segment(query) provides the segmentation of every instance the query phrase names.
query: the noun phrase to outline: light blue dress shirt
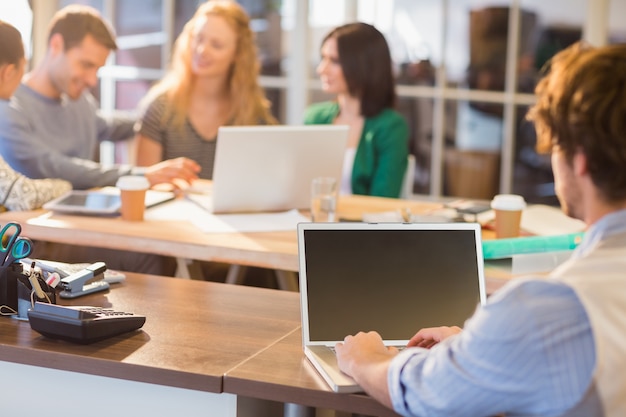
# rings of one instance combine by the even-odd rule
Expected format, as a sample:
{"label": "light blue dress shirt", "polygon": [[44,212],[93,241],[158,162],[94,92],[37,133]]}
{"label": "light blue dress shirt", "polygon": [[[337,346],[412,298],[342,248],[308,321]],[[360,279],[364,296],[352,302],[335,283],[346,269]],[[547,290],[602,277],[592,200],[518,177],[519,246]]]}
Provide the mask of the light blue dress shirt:
{"label": "light blue dress shirt", "polygon": [[[596,358],[594,341],[588,317],[573,289],[557,280],[535,279],[519,279],[511,282],[495,294],[467,321],[461,334],[449,338],[431,349],[411,348],[404,350],[393,359],[388,374],[389,389],[395,412],[409,416],[487,416],[496,414],[558,416],[575,407],[585,410],[586,415],[602,415],[601,407],[593,390],[592,381]],[[596,223],[586,234],[581,244],[572,255],[574,259],[584,256],[599,241],[612,234],[626,232],[626,211],[622,210],[606,216]]]}

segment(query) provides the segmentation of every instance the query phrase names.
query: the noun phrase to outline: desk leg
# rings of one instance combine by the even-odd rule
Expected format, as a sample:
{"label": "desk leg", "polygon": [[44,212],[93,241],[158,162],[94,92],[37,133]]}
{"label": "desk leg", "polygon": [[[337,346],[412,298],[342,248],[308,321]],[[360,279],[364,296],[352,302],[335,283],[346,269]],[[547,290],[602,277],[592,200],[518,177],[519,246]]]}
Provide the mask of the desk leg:
{"label": "desk leg", "polygon": [[315,417],[316,411],[314,407],[310,407],[298,404],[290,403],[284,403],[284,417]]}
{"label": "desk leg", "polygon": [[204,280],[203,275],[198,263],[193,260],[189,259],[181,258],[176,258],[177,266],[175,276],[181,278],[187,279]]}
{"label": "desk leg", "polygon": [[[297,273],[290,271],[278,270],[274,270],[279,289],[298,292],[298,284]],[[229,284],[242,284],[246,270],[246,266],[234,264],[231,264],[228,271],[225,282]]]}
{"label": "desk leg", "polygon": [[229,284],[242,284],[246,268],[244,265],[231,264],[228,271],[225,282]]}
{"label": "desk leg", "polygon": [[176,258],[177,266],[175,276],[181,278],[187,279],[191,279],[191,275],[189,270],[188,265],[189,260],[184,258]]}
{"label": "desk leg", "polygon": [[275,270],[275,275],[277,280],[278,286],[281,290],[293,291],[297,292],[299,289],[298,282],[298,278],[296,273],[291,271]]}

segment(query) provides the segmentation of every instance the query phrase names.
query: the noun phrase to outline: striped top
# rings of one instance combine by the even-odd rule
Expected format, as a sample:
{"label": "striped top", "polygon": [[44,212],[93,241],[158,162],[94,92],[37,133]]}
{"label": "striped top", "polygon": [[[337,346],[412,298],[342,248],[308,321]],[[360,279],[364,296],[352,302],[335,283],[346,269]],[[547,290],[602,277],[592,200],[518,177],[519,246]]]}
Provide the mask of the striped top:
{"label": "striped top", "polygon": [[163,149],[163,160],[185,157],[195,160],[201,167],[200,178],[207,179],[212,179],[216,145],[217,138],[204,138],[196,131],[187,118],[183,126],[175,126],[171,123],[172,117],[165,117],[170,103],[164,93],[152,101],[145,109],[135,128],[136,132],[161,144]]}

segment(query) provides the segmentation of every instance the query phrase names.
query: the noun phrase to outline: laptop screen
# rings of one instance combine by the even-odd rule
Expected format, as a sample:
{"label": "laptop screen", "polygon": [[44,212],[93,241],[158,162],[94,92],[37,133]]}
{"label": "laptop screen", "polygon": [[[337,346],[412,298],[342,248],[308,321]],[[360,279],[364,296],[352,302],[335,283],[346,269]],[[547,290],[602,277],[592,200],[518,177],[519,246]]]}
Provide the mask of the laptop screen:
{"label": "laptop screen", "polygon": [[465,320],[472,315],[477,305],[484,301],[484,290],[482,260],[478,253],[480,245],[480,230],[478,225],[464,224],[408,224],[385,225],[365,224],[353,227],[329,224],[327,228],[304,228],[300,250],[304,250],[304,271],[301,270],[301,284],[306,285],[304,292],[306,299],[302,307],[308,315],[308,335],[310,341],[335,341],[360,331],[377,330],[385,340],[408,340],[419,328],[446,325],[463,326]]}

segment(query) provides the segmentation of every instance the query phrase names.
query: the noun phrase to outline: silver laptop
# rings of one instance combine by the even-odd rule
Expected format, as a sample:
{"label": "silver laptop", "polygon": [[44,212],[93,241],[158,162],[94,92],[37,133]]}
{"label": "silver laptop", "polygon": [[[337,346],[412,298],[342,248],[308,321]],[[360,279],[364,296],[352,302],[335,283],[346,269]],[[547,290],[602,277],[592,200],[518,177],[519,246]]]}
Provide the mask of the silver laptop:
{"label": "silver laptop", "polygon": [[273,211],[308,208],[310,203],[310,185],[313,178],[323,176],[333,177],[340,181],[348,134],[348,126],[321,125],[309,125],[305,126],[265,126],[221,127],[218,132],[211,199],[209,210],[216,213]]}
{"label": "silver laptop", "polygon": [[478,223],[422,223],[416,224],[394,223],[299,223],[298,229],[299,267],[303,344],[305,355],[333,390],[342,393],[358,392],[362,391],[355,381],[339,370],[333,347],[347,335],[374,330],[379,332],[388,346],[406,346],[410,338],[421,328],[446,325],[462,326],[480,304],[486,301],[480,227]]}

